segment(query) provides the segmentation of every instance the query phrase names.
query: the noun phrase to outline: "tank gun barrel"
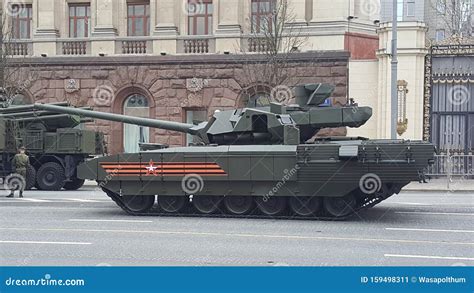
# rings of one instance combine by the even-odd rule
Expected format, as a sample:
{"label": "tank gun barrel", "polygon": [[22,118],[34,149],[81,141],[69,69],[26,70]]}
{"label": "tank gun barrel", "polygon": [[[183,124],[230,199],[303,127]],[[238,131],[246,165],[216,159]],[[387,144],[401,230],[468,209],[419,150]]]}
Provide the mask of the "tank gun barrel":
{"label": "tank gun barrel", "polygon": [[[8,113],[4,114],[0,113],[0,117],[2,118],[19,119],[25,117],[25,118],[38,117],[43,117],[51,115],[56,115],[57,113],[56,112],[46,111],[41,111],[29,109],[32,111],[21,111],[13,113]],[[90,107],[80,107],[80,109],[92,110],[92,108]]]}
{"label": "tank gun barrel", "polygon": [[164,129],[166,130],[175,131],[195,135],[199,132],[194,129],[195,125],[191,124],[168,121],[147,118],[143,118],[125,115],[101,112],[69,107],[65,107],[56,105],[44,104],[34,104],[34,110],[43,110],[58,113],[74,115],[84,117],[112,121],[129,124],[133,124],[147,127]]}
{"label": "tank gun barrel", "polygon": [[[23,112],[32,111],[34,110],[34,105],[32,104],[28,105],[16,106],[11,106],[7,108],[1,108],[0,110],[0,114],[10,114]],[[67,102],[56,102],[58,103],[53,103],[49,105],[62,106],[67,106],[70,104]]]}
{"label": "tank gun barrel", "polygon": [[81,120],[78,118],[73,118],[78,116],[66,114],[58,114],[54,115],[40,116],[28,117],[16,119],[16,121],[21,122],[27,122],[44,121],[53,120],[66,119],[74,122],[74,124],[80,124]]}

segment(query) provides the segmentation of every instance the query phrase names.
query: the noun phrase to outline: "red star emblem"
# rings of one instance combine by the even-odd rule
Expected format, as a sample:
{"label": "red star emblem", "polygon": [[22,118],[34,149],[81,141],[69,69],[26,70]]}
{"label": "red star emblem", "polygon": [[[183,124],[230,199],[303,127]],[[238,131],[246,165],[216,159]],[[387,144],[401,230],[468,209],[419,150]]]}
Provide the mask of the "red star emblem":
{"label": "red star emblem", "polygon": [[157,172],[158,167],[154,166],[154,162],[151,160],[150,159],[149,165],[145,167],[147,171],[147,175],[153,175],[157,176],[158,175]]}

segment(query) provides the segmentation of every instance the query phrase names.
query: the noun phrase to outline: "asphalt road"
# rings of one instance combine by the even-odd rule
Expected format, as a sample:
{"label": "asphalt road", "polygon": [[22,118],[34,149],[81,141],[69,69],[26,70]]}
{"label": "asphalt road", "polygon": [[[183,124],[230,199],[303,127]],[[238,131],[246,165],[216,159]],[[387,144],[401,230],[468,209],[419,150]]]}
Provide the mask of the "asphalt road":
{"label": "asphalt road", "polygon": [[398,266],[427,265],[474,265],[474,195],[470,193],[420,192],[406,192],[394,197],[348,221],[340,222],[285,220],[173,217],[135,217],[127,216],[101,192],[89,186],[80,191],[70,192],[52,192],[30,191],[25,199],[7,199],[5,190],[0,192],[0,265],[61,266],[77,265],[94,266],[98,265],[127,266],[173,266],[177,265],[196,266],[206,265],[269,266],[280,265],[325,266],[394,265]]}

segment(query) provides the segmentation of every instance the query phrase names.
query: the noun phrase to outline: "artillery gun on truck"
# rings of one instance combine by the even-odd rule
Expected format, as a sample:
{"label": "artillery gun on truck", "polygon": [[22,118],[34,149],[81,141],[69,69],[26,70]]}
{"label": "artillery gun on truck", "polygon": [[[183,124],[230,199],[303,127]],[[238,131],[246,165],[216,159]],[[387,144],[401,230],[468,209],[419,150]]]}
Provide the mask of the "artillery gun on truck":
{"label": "artillery gun on truck", "polygon": [[390,140],[373,140],[357,137],[327,137],[308,142],[320,129],[330,127],[361,127],[372,115],[372,109],[353,104],[342,107],[318,107],[332,94],[334,87],[322,84],[295,86],[296,105],[285,105],[274,103],[265,108],[248,108],[217,112],[207,121],[197,125],[134,117],[52,105],[35,105],[35,109],[134,124],[193,134],[200,142],[193,146],[167,148],[131,154],[120,154],[89,160],[78,167],[78,178],[96,180],[105,192],[126,212],[133,215],[170,215],[187,214],[208,215],[217,213],[244,217],[257,214],[261,216],[321,219],[343,219],[361,209],[371,207],[397,193],[410,182],[424,180],[424,169],[433,161],[435,149],[432,144],[420,141]]}
{"label": "artillery gun on truck", "polygon": [[[76,166],[95,155],[104,154],[105,148],[103,135],[94,131],[80,129],[76,128],[85,121],[78,116],[47,111],[34,111],[34,105],[24,105],[22,106],[12,106],[5,108],[0,108],[0,149],[2,153],[0,160],[0,177],[5,178],[12,173],[12,159],[20,146],[24,146],[27,150],[30,160],[30,166],[27,171],[26,188],[29,189],[35,186],[42,190],[59,190],[63,188],[67,190],[77,190],[84,184],[84,180],[77,177]],[[57,103],[51,105],[66,107],[69,103]]]}

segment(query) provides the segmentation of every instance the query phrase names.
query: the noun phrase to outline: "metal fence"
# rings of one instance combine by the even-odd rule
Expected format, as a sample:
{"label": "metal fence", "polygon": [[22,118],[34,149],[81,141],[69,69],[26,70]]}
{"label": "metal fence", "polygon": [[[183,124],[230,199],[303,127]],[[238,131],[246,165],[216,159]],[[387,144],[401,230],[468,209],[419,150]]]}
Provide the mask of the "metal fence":
{"label": "metal fence", "polygon": [[456,153],[450,154],[444,154],[436,155],[434,164],[427,169],[427,175],[435,177],[446,177],[450,178],[453,176],[461,176],[469,178],[474,178],[474,154],[460,154]]}

